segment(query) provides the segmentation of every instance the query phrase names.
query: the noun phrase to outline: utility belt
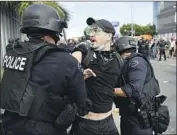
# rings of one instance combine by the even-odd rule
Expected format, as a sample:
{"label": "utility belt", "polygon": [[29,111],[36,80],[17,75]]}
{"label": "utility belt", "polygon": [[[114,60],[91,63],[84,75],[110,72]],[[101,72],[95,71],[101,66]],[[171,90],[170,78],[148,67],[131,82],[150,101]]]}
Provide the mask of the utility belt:
{"label": "utility belt", "polygon": [[[44,113],[40,114],[41,115],[37,117],[35,116],[21,116],[18,114],[14,112],[7,111],[6,110],[3,118],[4,126],[7,127],[4,125],[8,125],[8,123],[12,123],[14,120],[16,121],[25,120],[29,120],[38,121],[54,125],[57,129],[57,130],[61,131],[65,130],[74,122],[77,108],[73,105],[69,104],[67,104],[63,110],[55,117],[52,115],[48,115]],[[11,121],[12,119],[13,121]]]}
{"label": "utility belt", "polygon": [[[151,127],[150,120],[148,116],[148,113],[144,111],[140,110],[140,106],[135,100],[131,99],[130,99],[125,103],[127,104],[125,104],[121,107],[120,108],[120,116],[126,117],[133,116],[138,117],[138,118],[140,122],[141,127],[142,129],[146,129]],[[121,102],[120,103],[121,105]]]}
{"label": "utility belt", "polygon": [[120,115],[124,117],[127,117],[132,116],[137,117],[140,123],[140,128],[143,129],[147,129],[151,127],[152,127],[151,120],[148,113],[145,111],[139,111],[139,109],[133,112],[130,112],[126,113],[125,111],[121,112],[121,109],[120,112],[121,114]]}
{"label": "utility belt", "polygon": [[161,134],[167,130],[169,124],[170,118],[168,107],[164,105],[160,105],[166,100],[166,97],[163,95],[156,97],[152,100],[152,106],[147,107],[143,109],[137,108],[138,104],[137,105],[134,101],[130,101],[130,104],[128,106],[128,110],[126,110],[130,113],[126,113],[124,109],[123,108],[122,112],[120,107],[120,112],[121,116],[134,116],[138,117],[139,121],[141,126],[140,127],[141,129],[145,129],[152,128],[156,135],[159,133]]}
{"label": "utility belt", "polygon": [[132,116],[137,117],[139,121],[141,126],[139,127],[142,129],[147,129],[151,127],[152,126],[151,121],[149,115],[146,111],[140,111],[140,109],[136,109],[138,108],[131,110],[132,108],[131,109],[129,108],[126,110],[123,109],[122,111],[120,108],[120,116],[127,117]]}
{"label": "utility belt", "polygon": [[60,101],[61,103],[59,107],[62,107],[60,108],[59,109],[58,114],[54,115],[51,115],[50,110],[45,110],[47,111],[43,110],[45,111],[41,110],[39,113],[41,114],[37,114],[37,117],[36,117],[32,115],[30,116],[31,115],[26,116],[32,119],[45,122],[50,123],[52,123],[57,129],[62,131],[67,129],[73,122],[74,121],[77,109],[76,105],[69,100],[67,96],[64,96],[62,100]]}
{"label": "utility belt", "polygon": [[129,99],[121,97],[115,97],[115,101],[114,99],[116,106],[116,107],[120,109],[120,116],[129,116],[136,115],[138,113],[138,109],[140,105],[137,103],[138,102],[132,99]]}

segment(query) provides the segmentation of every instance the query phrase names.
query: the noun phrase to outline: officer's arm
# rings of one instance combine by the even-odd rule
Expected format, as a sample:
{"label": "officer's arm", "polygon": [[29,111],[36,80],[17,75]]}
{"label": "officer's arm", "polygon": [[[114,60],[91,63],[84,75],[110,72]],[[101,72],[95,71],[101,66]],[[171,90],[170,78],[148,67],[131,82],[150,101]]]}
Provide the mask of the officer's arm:
{"label": "officer's arm", "polygon": [[[89,112],[86,112],[88,106],[87,97],[86,89],[85,84],[83,73],[83,70],[81,66],[77,61],[73,59],[75,61],[70,63],[69,62],[69,66],[68,71],[66,77],[67,78],[67,82],[66,82],[68,85],[67,89],[69,93],[69,97],[74,101],[79,109],[79,112],[82,112],[78,115],[86,115],[84,114]],[[80,111],[81,110],[83,111]]]}
{"label": "officer's arm", "polygon": [[72,55],[74,57],[78,60],[79,63],[82,63],[82,59],[83,61],[88,52],[88,48],[89,49],[87,45],[85,44],[87,43],[82,42],[81,43],[75,46],[73,50]]}
{"label": "officer's arm", "polygon": [[134,58],[129,62],[128,71],[128,80],[127,84],[120,88],[122,91],[123,92],[119,92],[124,96],[125,95],[121,93],[124,93],[128,97],[135,97],[135,98],[139,96],[139,92],[141,92],[143,88],[146,77],[147,71],[147,65],[145,61],[141,58]]}

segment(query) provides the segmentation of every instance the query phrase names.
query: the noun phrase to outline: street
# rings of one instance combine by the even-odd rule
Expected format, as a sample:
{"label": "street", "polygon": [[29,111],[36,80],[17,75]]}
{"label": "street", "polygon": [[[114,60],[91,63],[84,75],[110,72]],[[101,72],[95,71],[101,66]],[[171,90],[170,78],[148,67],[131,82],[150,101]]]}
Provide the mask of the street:
{"label": "street", "polygon": [[161,93],[167,96],[167,99],[164,104],[168,105],[170,114],[170,124],[168,130],[167,129],[166,134],[176,134],[176,58],[171,58],[173,59],[167,59],[167,61],[162,61],[152,60],[152,62],[155,72],[156,76],[159,81],[161,90]]}
{"label": "street", "polygon": [[[159,61],[157,59],[153,60],[151,60],[151,62],[154,68],[156,78],[157,78],[160,84],[161,92],[163,95],[167,96],[167,100],[163,103],[168,106],[170,114],[170,124],[166,132],[162,134],[176,134],[176,58],[170,58],[172,59],[167,59],[167,61]],[[116,123],[119,130],[120,131],[119,125],[118,112],[117,114],[114,110],[113,112],[114,116],[114,119]]]}

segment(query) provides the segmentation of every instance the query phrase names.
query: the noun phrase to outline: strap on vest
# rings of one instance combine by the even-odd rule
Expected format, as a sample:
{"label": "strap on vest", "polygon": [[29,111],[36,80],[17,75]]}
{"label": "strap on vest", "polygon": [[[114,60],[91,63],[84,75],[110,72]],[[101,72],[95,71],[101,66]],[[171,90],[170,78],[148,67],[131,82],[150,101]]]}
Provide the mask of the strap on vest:
{"label": "strap on vest", "polygon": [[90,48],[82,63],[85,64],[83,65],[87,67],[88,66],[91,59],[93,58],[94,52],[92,48]]}
{"label": "strap on vest", "polygon": [[119,64],[120,70],[121,73],[123,66],[124,68],[124,61],[121,57],[119,53],[115,52],[115,54],[117,58]]}
{"label": "strap on vest", "polygon": [[36,49],[38,49],[36,54],[35,59],[33,63],[34,65],[38,63],[40,61],[41,61],[44,56],[49,52],[67,52],[67,50],[66,49],[59,46],[51,45],[44,45],[39,48]]}

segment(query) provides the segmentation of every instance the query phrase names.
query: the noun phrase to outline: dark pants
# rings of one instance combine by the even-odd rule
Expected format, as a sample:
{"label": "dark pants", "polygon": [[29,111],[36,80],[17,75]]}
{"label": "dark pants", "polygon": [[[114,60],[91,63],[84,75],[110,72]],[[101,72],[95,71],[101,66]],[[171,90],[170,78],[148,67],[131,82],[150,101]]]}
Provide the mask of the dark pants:
{"label": "dark pants", "polygon": [[162,55],[164,55],[164,60],[166,60],[166,54],[164,49],[163,49],[161,50],[160,51],[160,56],[159,60],[161,60]]}
{"label": "dark pants", "polygon": [[90,120],[79,117],[76,118],[76,121],[74,125],[73,126],[73,135],[119,135],[119,133],[113,119],[112,115],[102,120],[96,120],[98,121],[92,120]]}
{"label": "dark pants", "polygon": [[121,121],[120,125],[121,131],[121,135],[153,135],[153,132],[151,128],[147,129],[141,129],[140,126],[141,125],[137,117],[135,116],[121,116]]}
{"label": "dark pants", "polygon": [[67,135],[67,131],[58,131],[54,126],[52,123],[48,123],[25,118],[20,116],[16,117],[10,117],[6,116],[6,118],[4,118],[3,124],[5,131],[5,135]]}
{"label": "dark pants", "polygon": [[169,54],[171,58],[172,57],[174,49],[174,47],[173,47],[169,50]]}

